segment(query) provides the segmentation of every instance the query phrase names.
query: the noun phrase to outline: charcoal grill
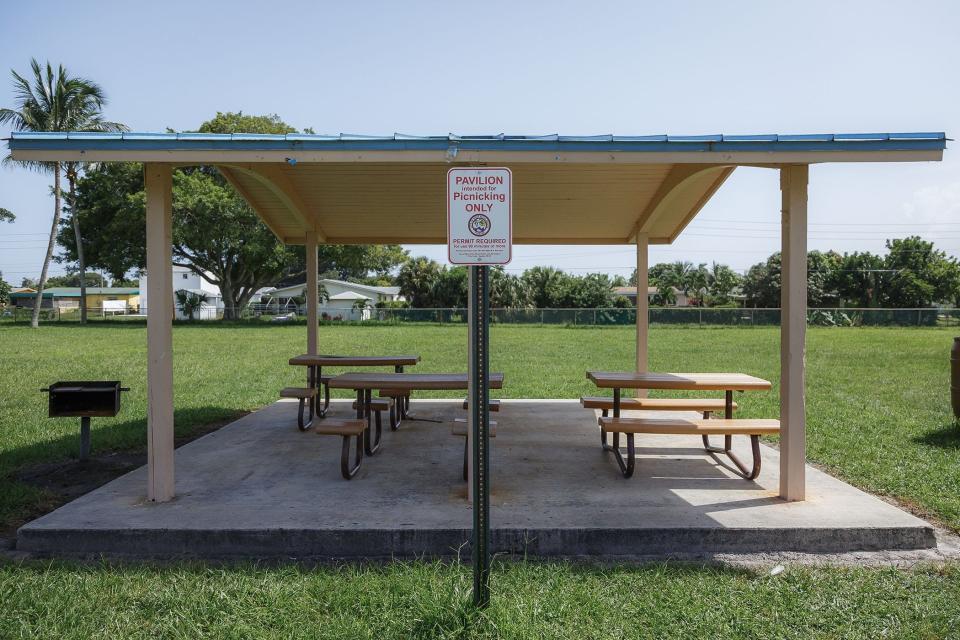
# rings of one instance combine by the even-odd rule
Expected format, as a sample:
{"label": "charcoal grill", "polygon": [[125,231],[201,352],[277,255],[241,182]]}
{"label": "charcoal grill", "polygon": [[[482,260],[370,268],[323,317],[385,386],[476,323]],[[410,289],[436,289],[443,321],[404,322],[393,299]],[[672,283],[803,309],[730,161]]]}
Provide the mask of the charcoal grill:
{"label": "charcoal grill", "polygon": [[81,417],[80,460],[85,461],[89,458],[90,446],[90,417],[113,417],[120,411],[121,392],[129,391],[129,388],[121,387],[120,381],[59,381],[40,391],[49,393],[48,404],[48,417]]}

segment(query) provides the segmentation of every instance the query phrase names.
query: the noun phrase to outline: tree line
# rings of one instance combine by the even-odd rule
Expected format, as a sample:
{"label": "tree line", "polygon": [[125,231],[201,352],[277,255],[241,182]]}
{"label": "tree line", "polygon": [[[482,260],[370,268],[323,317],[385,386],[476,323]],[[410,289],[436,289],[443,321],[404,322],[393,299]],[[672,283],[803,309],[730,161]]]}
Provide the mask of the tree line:
{"label": "tree line", "polygon": [[[496,308],[593,308],[632,305],[625,296],[614,296],[614,287],[626,285],[626,280],[601,273],[594,273],[581,276],[573,275],[552,267],[534,267],[526,270],[520,275],[508,273],[502,266],[492,266],[490,272],[490,304]],[[467,268],[462,266],[448,267],[425,257],[417,257],[405,261],[399,268],[395,281],[408,305],[417,308],[461,308],[467,306],[468,290]]]}
{"label": "tree line", "polygon": [[[960,265],[957,260],[918,236],[886,240],[887,255],[882,256],[867,252],[846,253],[811,251],[807,255],[808,285],[808,307],[854,306],[859,307],[919,308],[940,304],[960,305]],[[746,306],[757,307],[778,307],[780,303],[781,257],[778,251],[764,261],[751,267],[744,278],[742,288]]]}

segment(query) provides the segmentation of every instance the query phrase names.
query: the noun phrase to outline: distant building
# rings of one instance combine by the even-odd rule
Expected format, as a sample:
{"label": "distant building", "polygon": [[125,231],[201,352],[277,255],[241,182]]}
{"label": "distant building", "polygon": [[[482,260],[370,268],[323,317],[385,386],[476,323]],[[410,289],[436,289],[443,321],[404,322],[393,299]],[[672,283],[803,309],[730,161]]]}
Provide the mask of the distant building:
{"label": "distant building", "polygon": [[[220,318],[223,314],[224,304],[219,287],[210,283],[199,274],[189,268],[173,265],[172,269],[173,275],[173,293],[183,290],[194,294],[206,296],[206,300],[194,314],[194,319],[210,320]],[[147,287],[148,277],[145,273],[139,280],[140,290],[142,294],[140,300],[141,306],[144,310],[148,308]],[[181,320],[189,318],[175,301],[175,317]]]}
{"label": "distant building", "polygon": [[[88,311],[97,311],[107,314],[119,314],[138,313],[141,304],[140,289],[123,287],[86,287],[87,296],[86,303]],[[79,310],[80,304],[80,287],[52,287],[43,290],[40,309]],[[13,290],[9,297],[12,305],[23,308],[34,308],[37,291],[32,288],[26,287]]]}
{"label": "distant building", "polygon": [[[628,298],[636,306],[637,287],[625,286],[623,287],[614,287],[613,291],[615,296],[623,296]],[[691,306],[691,301],[680,289],[673,287],[672,289],[676,303],[670,306],[683,307]],[[654,298],[658,294],[659,290],[656,286],[649,286],[647,292],[648,301]]]}
{"label": "distant building", "polygon": [[[320,279],[319,283],[326,291],[327,299],[320,302],[317,309],[321,315],[331,319],[352,320],[365,320],[370,318],[370,309],[377,304],[404,300],[397,286],[373,286],[333,279]],[[305,300],[306,284],[301,283],[263,292],[262,303],[273,313],[283,313],[287,312],[302,313]],[[358,309],[359,301],[365,301],[366,309]]]}

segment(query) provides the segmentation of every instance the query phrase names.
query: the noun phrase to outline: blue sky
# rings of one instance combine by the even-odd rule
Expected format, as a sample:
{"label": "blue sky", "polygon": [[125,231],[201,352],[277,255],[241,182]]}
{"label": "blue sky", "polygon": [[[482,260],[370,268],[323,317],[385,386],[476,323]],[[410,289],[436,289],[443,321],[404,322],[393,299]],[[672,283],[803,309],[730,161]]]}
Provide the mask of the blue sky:
{"label": "blue sky", "polygon": [[[960,136],[959,2],[691,2],[649,3],[631,2],[278,2],[45,2],[5,5],[0,22],[0,105],[13,106],[9,67],[26,73],[30,56],[66,64],[72,73],[97,80],[111,99],[106,114],[136,130],[193,129],[220,110],[277,114],[297,128],[311,126],[321,133],[476,133],[653,134],[941,131]],[[960,154],[949,147],[942,163],[813,166],[810,174],[810,248],[883,251],[883,239],[915,232],[960,256]],[[650,260],[722,261],[741,271],[778,248],[779,194],[775,171],[739,169],[673,246],[652,248]],[[39,275],[52,209],[48,177],[17,168],[1,168],[0,205],[17,213],[17,223],[0,227],[0,270],[11,283]],[[517,247],[512,270],[545,263],[580,272],[596,270],[629,275],[635,259],[631,247],[530,247]],[[414,253],[445,260],[443,247],[412,247]]]}

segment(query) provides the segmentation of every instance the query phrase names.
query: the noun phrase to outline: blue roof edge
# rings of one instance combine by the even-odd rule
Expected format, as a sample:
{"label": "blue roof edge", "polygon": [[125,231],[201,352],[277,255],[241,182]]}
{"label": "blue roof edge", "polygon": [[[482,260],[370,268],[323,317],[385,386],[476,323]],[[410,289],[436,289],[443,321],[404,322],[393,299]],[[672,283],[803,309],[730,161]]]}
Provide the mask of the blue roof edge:
{"label": "blue roof edge", "polygon": [[874,151],[915,150],[944,150],[948,139],[944,132],[724,135],[674,136],[670,135],[620,136],[610,134],[581,136],[546,135],[520,136],[502,134],[477,136],[464,135],[422,136],[395,134],[389,136],[292,134],[287,135],[129,132],[116,133],[66,132],[13,132],[8,140],[10,150],[47,150],[79,148],[93,150],[193,150],[202,151],[240,149],[245,150],[377,150],[394,151],[417,150],[444,150],[452,146],[465,150],[546,151],[560,150],[646,152],[669,151],[744,151],[748,152],[853,150]]}

